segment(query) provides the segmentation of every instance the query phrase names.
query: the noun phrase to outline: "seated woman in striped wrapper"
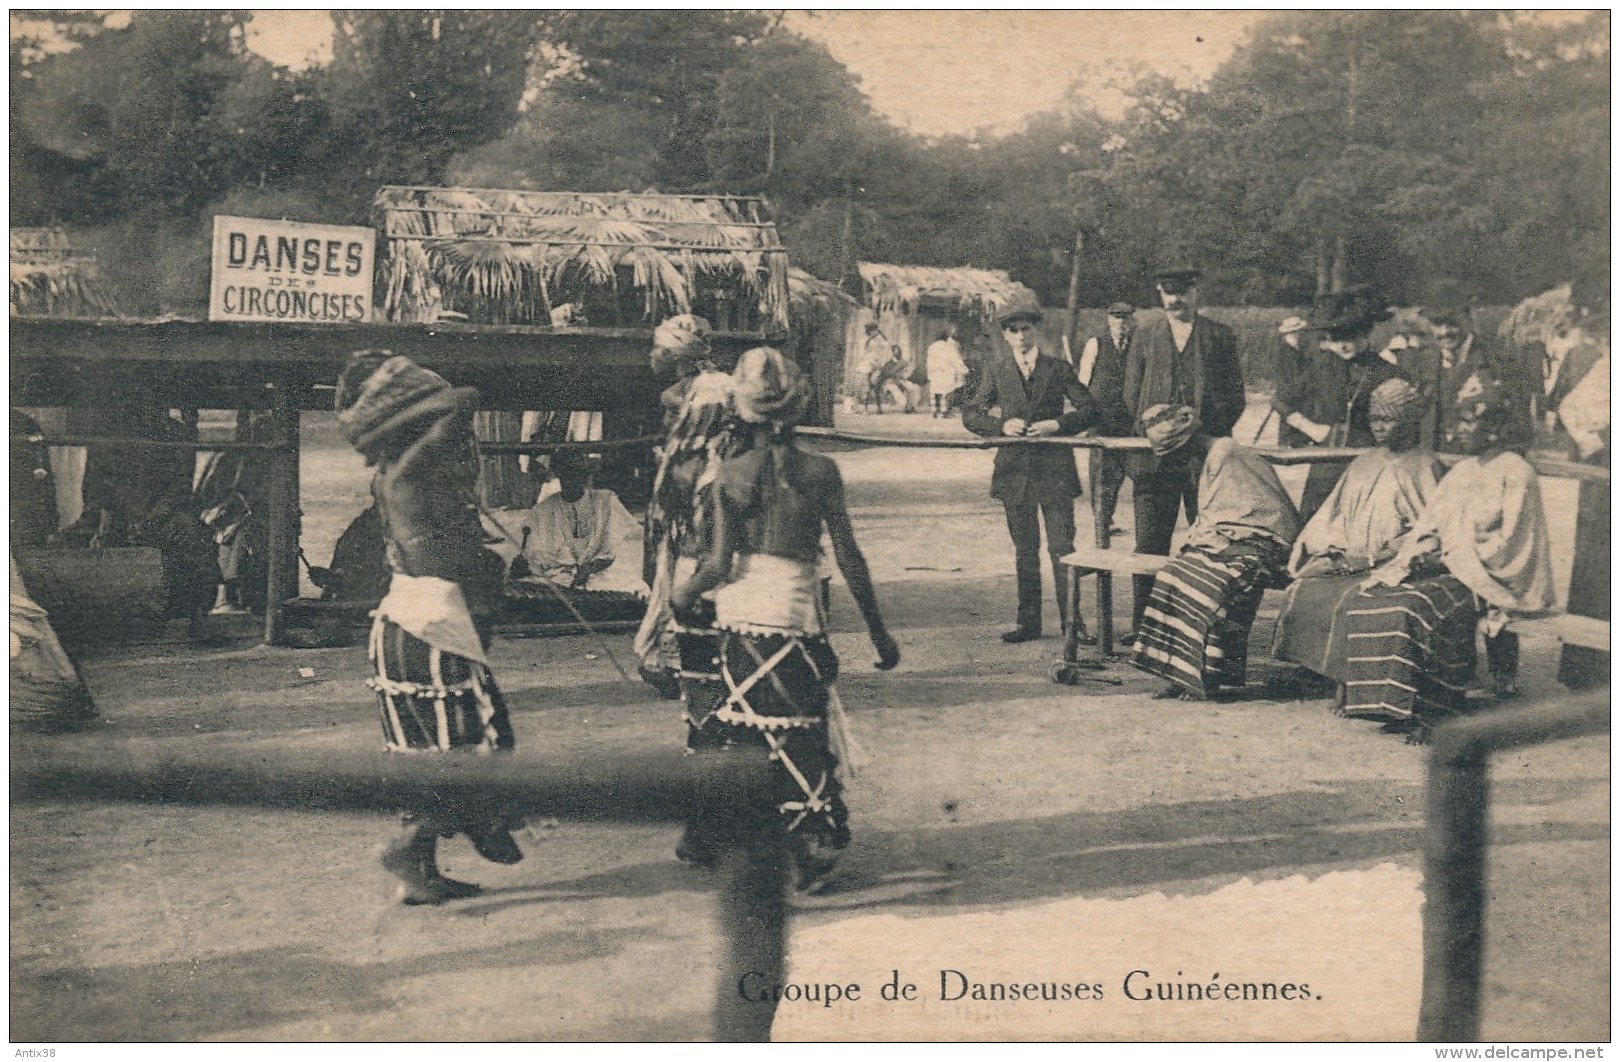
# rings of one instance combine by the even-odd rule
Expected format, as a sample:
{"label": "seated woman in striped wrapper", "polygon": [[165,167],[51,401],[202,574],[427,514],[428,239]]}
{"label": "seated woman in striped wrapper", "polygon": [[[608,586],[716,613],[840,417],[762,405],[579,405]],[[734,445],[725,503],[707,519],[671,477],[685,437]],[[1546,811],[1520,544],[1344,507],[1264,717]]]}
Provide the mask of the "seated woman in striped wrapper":
{"label": "seated woman in striped wrapper", "polygon": [[1155,697],[1197,700],[1209,697],[1221,686],[1242,686],[1246,680],[1247,640],[1265,587],[1282,585],[1289,549],[1300,527],[1296,510],[1269,461],[1229,438],[1214,439],[1202,433],[1195,409],[1161,404],[1143,413],[1144,431],[1155,455],[1162,457],[1180,451],[1189,452],[1188,475],[1199,475],[1198,512],[1177,558],[1157,573],[1129,659],[1135,667],[1170,681]]}
{"label": "seated woman in striped wrapper", "polygon": [[[512,750],[514,738],[505,703],[487,664],[488,616],[500,592],[504,563],[487,547],[474,500],[478,469],[471,419],[478,395],[472,388],[453,388],[440,376],[388,351],[362,351],[352,355],[337,384],[336,403],[340,432],[375,470],[371,489],[383,530],[391,576],[388,592],[377,607],[370,642],[371,677],[367,684],[376,692],[386,747],[395,753]],[[403,812],[403,832],[384,850],[382,865],[402,881],[399,897],[406,904],[434,904],[479,893],[479,886],[443,877],[437,866],[437,838],[465,832],[480,856],[507,865],[524,858],[509,830],[518,823],[494,814],[467,817],[434,813],[420,807]]]}
{"label": "seated woman in striped wrapper", "polygon": [[1515,449],[1520,419],[1509,392],[1496,384],[1460,402],[1454,441],[1470,454],[1445,474],[1397,555],[1367,578],[1363,592],[1349,605],[1346,621],[1348,648],[1345,715],[1384,721],[1386,732],[1405,734],[1409,743],[1425,743],[1435,722],[1467,709],[1467,687],[1477,670],[1476,628],[1484,628],[1489,668],[1498,688],[1515,680],[1518,660],[1518,636],[1505,628],[1512,616],[1544,611],[1554,606],[1554,595],[1547,528],[1536,472]]}
{"label": "seated woman in striped wrapper", "polygon": [[[814,891],[834,866],[832,852],[848,844],[847,810],[841,796],[840,768],[848,768],[842,712],[833,683],[839,670],[821,616],[817,563],[822,530],[826,529],[840,570],[865,620],[882,669],[892,669],[901,657],[879,611],[866,563],[855,539],[837,466],[828,458],[796,448],[791,430],[806,410],[810,387],[799,369],[773,348],[754,348],[743,355],[735,372],[733,400],[738,418],[752,428],[753,447],[721,463],[713,540],[693,576],[676,586],[670,601],[678,619],[697,626],[708,617],[697,615],[704,595],[713,590],[713,621],[721,633],[720,668],[727,696],[703,724],[715,747],[756,750],[770,756],[778,822],[787,834],[801,889]],[[687,858],[697,862],[729,845],[758,840],[736,836],[726,822],[690,825],[684,842]]]}
{"label": "seated woman in striped wrapper", "polygon": [[1431,452],[1421,445],[1421,424],[1427,406],[1423,394],[1405,379],[1391,378],[1373,390],[1369,407],[1369,429],[1378,447],[1352,460],[1318,512],[1310,518],[1295,542],[1288,569],[1294,580],[1284,601],[1273,642],[1274,658],[1300,665],[1338,685],[1336,709],[1343,712],[1346,646],[1345,617],[1348,606],[1358,596],[1365,573],[1394,556],[1435,490],[1441,469]]}

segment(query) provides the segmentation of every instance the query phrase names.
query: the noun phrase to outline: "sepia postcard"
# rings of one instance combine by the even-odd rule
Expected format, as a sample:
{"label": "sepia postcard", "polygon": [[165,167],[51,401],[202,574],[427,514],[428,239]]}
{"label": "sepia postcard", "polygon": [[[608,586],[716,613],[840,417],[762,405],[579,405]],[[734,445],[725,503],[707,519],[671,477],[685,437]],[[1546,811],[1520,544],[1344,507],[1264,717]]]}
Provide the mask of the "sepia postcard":
{"label": "sepia postcard", "polygon": [[1605,11],[203,10],[11,11],[11,321],[10,1037],[16,1058],[71,1058],[112,1045],[700,1042],[1084,1042],[1089,1045],[1496,1044],[1494,1057],[1597,1057],[1612,1038],[1609,684],[1609,13]]}

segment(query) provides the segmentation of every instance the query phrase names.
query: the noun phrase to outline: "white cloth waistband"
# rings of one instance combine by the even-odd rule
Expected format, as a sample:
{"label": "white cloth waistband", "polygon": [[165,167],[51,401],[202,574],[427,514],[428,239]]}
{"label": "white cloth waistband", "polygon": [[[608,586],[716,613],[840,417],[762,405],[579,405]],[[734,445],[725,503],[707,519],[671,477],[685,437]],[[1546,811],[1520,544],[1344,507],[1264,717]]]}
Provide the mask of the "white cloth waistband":
{"label": "white cloth waistband", "polygon": [[749,632],[815,635],[822,633],[823,625],[819,607],[817,563],[763,554],[741,554],[735,561],[730,582],[715,592],[716,625]]}
{"label": "white cloth waistband", "polygon": [[392,576],[389,590],[373,614],[379,619],[391,621],[409,633],[442,651],[449,652],[488,666],[486,655],[459,584],[439,577],[415,577],[396,572]]}

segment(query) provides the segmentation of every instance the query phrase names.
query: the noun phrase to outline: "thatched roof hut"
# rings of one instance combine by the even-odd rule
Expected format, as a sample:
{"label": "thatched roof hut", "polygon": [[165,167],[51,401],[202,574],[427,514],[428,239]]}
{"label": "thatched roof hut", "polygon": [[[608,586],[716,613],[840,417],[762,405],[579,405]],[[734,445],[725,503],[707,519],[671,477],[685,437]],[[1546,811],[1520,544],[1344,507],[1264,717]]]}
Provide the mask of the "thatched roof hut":
{"label": "thatched roof hut", "polygon": [[858,262],[858,270],[865,287],[867,304],[878,316],[913,315],[950,310],[955,318],[994,319],[1009,306],[1039,306],[1039,300],[1031,289],[1011,279],[1004,270],[895,265]]}
{"label": "thatched roof hut", "polygon": [[389,322],[430,322],[453,316],[484,324],[549,326],[566,321],[601,327],[650,327],[673,313],[695,313],[709,318],[719,330],[778,335],[787,330],[789,289],[787,255],[762,200],[754,197],[562,192],[388,186],[378,192],[373,209],[387,253],[380,276],[381,302]]}
{"label": "thatched roof hut", "polygon": [[12,228],[10,232],[10,313],[13,317],[102,318],[117,316],[118,312],[113,292],[101,279],[96,258],[75,246],[67,231],[57,228]]}
{"label": "thatched roof hut", "polygon": [[839,391],[843,385],[846,324],[858,309],[859,303],[839,286],[795,267],[789,270],[790,335],[787,350],[810,376],[813,388],[811,405],[805,421],[812,425],[832,426]]}
{"label": "thatched roof hut", "polygon": [[886,343],[898,346],[913,368],[910,379],[919,384],[926,384],[926,349],[948,325],[956,328],[965,358],[971,366],[994,346],[994,321],[1010,307],[1039,307],[1037,294],[1001,270],[902,265],[860,262],[857,267],[865,290],[865,311],[852,315],[846,333],[846,392],[859,396],[866,380],[865,324],[877,322]]}

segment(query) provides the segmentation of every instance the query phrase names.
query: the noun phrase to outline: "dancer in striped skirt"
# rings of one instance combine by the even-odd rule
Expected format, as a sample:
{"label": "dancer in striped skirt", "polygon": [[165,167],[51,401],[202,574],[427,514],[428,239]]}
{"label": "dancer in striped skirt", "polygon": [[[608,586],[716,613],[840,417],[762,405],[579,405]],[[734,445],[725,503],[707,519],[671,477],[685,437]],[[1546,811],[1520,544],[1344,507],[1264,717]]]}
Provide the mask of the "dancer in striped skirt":
{"label": "dancer in striped skirt", "polygon": [[[839,670],[821,616],[817,561],[823,527],[827,531],[838,565],[867,625],[882,670],[895,667],[901,655],[879,612],[867,566],[855,539],[837,466],[828,458],[798,450],[791,431],[805,410],[810,390],[803,374],[774,348],[757,348],[744,353],[733,378],[736,415],[752,429],[753,447],[721,463],[713,541],[693,576],[677,585],[670,599],[678,621],[702,626],[704,595],[713,592],[712,618],[722,637],[719,661],[725,696],[700,726],[712,747],[765,755],[772,767],[774,816],[788,839],[801,890],[814,891],[822,885],[850,835],[840,776],[849,765],[843,713],[833,684]],[[730,845],[758,843],[759,836],[741,836],[733,823],[711,822],[689,826],[686,842],[716,852]]]}
{"label": "dancer in striped skirt", "polygon": [[1476,670],[1475,628],[1483,629],[1492,678],[1499,684],[1513,682],[1517,667],[1517,635],[1507,628],[1513,617],[1547,610],[1555,603],[1546,522],[1535,469],[1511,448],[1526,441],[1516,437],[1519,418],[1510,395],[1500,385],[1489,384],[1461,403],[1453,440],[1470,455],[1446,473],[1396,556],[1373,573],[1346,616],[1348,649],[1345,714],[1384,721],[1386,731],[1405,734],[1410,743],[1424,743],[1436,721],[1467,708],[1466,690]]}
{"label": "dancer in striped skirt", "polygon": [[1186,406],[1158,405],[1144,413],[1144,429],[1155,456],[1185,455],[1188,474],[1198,476],[1199,510],[1178,557],[1155,575],[1129,659],[1135,667],[1169,680],[1157,698],[1204,699],[1223,686],[1242,686],[1246,679],[1248,637],[1265,587],[1282,584],[1288,553],[1299,526],[1296,511],[1268,461],[1229,438],[1213,439],[1201,432],[1196,411]]}
{"label": "dancer in striped skirt", "polygon": [[[396,753],[510,750],[515,744],[508,713],[487,661],[488,616],[500,590],[502,561],[487,547],[474,502],[477,468],[471,419],[478,393],[470,388],[453,389],[443,378],[387,351],[362,351],[352,356],[337,386],[339,430],[375,470],[372,491],[383,528],[392,575],[389,590],[378,606],[370,643],[371,687],[377,695],[385,747]],[[478,886],[443,877],[436,864],[437,838],[465,832],[480,855],[497,863],[517,863],[523,857],[510,832],[515,823],[497,815],[449,816],[419,808],[404,812],[404,830],[384,852],[383,866],[402,881],[400,897],[405,904],[434,904],[478,893]]]}

